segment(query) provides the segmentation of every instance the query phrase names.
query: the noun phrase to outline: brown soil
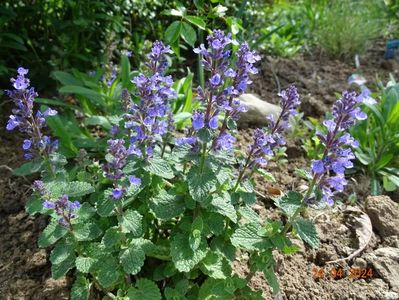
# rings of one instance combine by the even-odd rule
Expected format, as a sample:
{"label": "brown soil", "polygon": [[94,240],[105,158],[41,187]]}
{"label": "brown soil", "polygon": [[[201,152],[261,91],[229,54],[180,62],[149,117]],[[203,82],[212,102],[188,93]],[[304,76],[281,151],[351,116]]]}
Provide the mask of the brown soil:
{"label": "brown soil", "polygon": [[[6,120],[3,116],[0,121],[0,218],[0,299],[69,299],[70,279],[56,280],[51,279],[50,264],[48,258],[49,251],[37,248],[37,237],[48,221],[42,216],[29,217],[24,210],[24,206],[30,194],[30,183],[34,178],[14,178],[9,170],[22,164],[21,137],[12,133],[5,132],[4,125]],[[346,226],[340,210],[330,211],[318,218],[318,228],[323,234],[319,250],[312,250],[300,243],[302,250],[299,254],[287,257],[276,254],[278,278],[283,292],[278,298],[285,299],[384,299],[390,287],[380,278],[353,280],[346,278],[335,280],[328,279],[314,280],[312,272],[314,267],[324,267],[326,271],[331,270],[332,266],[324,266],[325,261],[347,256],[352,249],[353,235],[350,229]],[[396,62],[388,63],[383,60],[383,46],[378,44],[375,50],[370,51],[361,58],[361,70],[355,70],[352,62],[346,63],[329,59],[323,56],[316,57],[303,54],[291,59],[277,59],[265,58],[262,63],[261,71],[252,89],[264,99],[276,104],[278,100],[277,94],[279,85],[282,89],[291,83],[296,83],[303,100],[302,110],[308,115],[322,116],[335,99],[334,93],[347,89],[346,79],[353,73],[360,73],[372,82],[377,74],[384,80],[388,77],[388,73],[392,72],[397,75],[399,71]],[[269,194],[279,190],[284,191],[303,188],[304,183],[294,173],[294,169],[308,165],[301,150],[294,143],[289,142],[287,152],[289,159],[287,164],[281,165],[271,162],[268,167],[277,180],[276,184],[268,183],[257,177],[257,187],[261,194],[255,207],[263,217],[276,218],[281,217],[269,198]],[[271,291],[262,274],[256,274],[251,283],[253,287],[263,289],[264,299],[272,299]],[[249,143],[253,131],[249,129],[240,133],[239,142],[243,147]],[[365,251],[370,251],[382,245],[380,237],[375,233],[372,242]],[[247,272],[245,264],[236,264],[236,272],[243,275]],[[346,271],[351,266],[351,262],[342,266]]]}
{"label": "brown soil", "polygon": [[317,55],[311,55],[307,53],[302,53],[291,59],[279,58],[275,58],[268,56],[264,56],[261,63],[260,71],[251,87],[251,91],[261,96],[261,98],[271,103],[278,103],[277,93],[282,89],[293,83],[296,85],[301,96],[302,103],[301,108],[305,115],[318,117],[322,116],[336,99],[335,94],[348,89],[347,79],[353,74],[360,74],[368,80],[367,86],[374,91],[376,81],[380,80],[385,84],[389,78],[390,72],[397,80],[399,73],[399,60],[384,60],[384,41],[376,41],[373,48],[360,57],[360,66],[357,70],[355,66],[354,60],[345,62],[333,59],[321,54]]}
{"label": "brown soil", "polygon": [[[15,300],[35,299],[39,300],[69,299],[69,284],[66,279],[56,280],[51,279],[51,266],[48,260],[48,250],[38,248],[37,244],[38,234],[46,227],[47,219],[43,216],[31,217],[24,210],[25,204],[31,193],[30,186],[33,178],[24,178],[11,176],[10,168],[18,167],[21,163],[22,152],[21,146],[22,140],[19,134],[6,132],[3,125],[0,129],[0,243],[0,299]],[[2,126],[6,121],[3,116],[1,122]]]}

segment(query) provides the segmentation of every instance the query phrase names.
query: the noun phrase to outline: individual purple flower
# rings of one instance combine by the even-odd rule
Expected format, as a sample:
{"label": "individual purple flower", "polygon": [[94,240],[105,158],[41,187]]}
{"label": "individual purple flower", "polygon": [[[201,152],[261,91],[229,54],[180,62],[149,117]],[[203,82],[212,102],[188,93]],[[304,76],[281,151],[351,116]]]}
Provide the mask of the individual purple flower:
{"label": "individual purple flower", "polygon": [[205,124],[204,123],[204,113],[200,112],[195,112],[192,117],[192,121],[193,129],[195,130],[199,130],[203,128]]}
{"label": "individual purple flower", "polygon": [[133,176],[130,176],[128,177],[129,181],[132,185],[141,185],[141,179],[137,177],[132,175]]}
{"label": "individual purple flower", "polygon": [[215,130],[216,129],[218,128],[218,115],[213,116],[210,120],[209,123],[210,124],[208,124],[210,128]]}
{"label": "individual purple flower", "polygon": [[80,203],[77,201],[71,202],[68,197],[69,196],[65,194],[61,196],[55,201],[51,201],[47,200],[43,202],[43,208],[48,209],[53,209],[60,218],[59,221],[60,224],[67,227],[71,226],[71,220],[76,217],[76,210],[80,208]]}
{"label": "individual purple flower", "polygon": [[[354,147],[358,146],[358,142],[354,140],[352,136],[346,131],[357,122],[355,120],[362,120],[368,116],[360,109],[359,104],[361,104],[363,98],[352,92],[343,92],[341,99],[337,100],[333,107],[333,119],[324,121],[323,124],[326,128],[327,134],[318,132],[317,135],[324,147],[323,157],[321,159],[312,161],[313,184],[321,191],[323,200],[329,205],[334,205],[333,197],[338,192],[342,192],[347,183],[344,177],[345,170],[353,167],[352,161],[355,157],[350,147]],[[315,196],[311,195],[306,201],[310,203],[314,202]]]}
{"label": "individual purple flower", "polygon": [[233,136],[228,133],[224,133],[218,138],[217,143],[217,148],[223,150],[227,151],[231,151],[233,148],[236,140]]}
{"label": "individual purple flower", "polygon": [[175,141],[176,146],[189,145],[193,145],[198,142],[196,137],[184,137],[182,138],[176,138]]}
{"label": "individual purple flower", "polygon": [[37,110],[36,115],[33,110],[34,100],[38,95],[35,91],[33,87],[29,87],[29,79],[25,77],[29,71],[21,67],[17,69],[18,74],[17,78],[12,78],[11,83],[13,84],[14,90],[7,90],[6,94],[11,98],[15,105],[10,116],[6,126],[6,130],[14,130],[16,127],[21,132],[29,136],[24,141],[22,146],[25,151],[24,156],[25,159],[32,159],[42,155],[48,156],[57,149],[58,143],[57,141],[53,141],[47,136],[43,135],[42,130],[46,125],[45,117],[57,115],[57,111],[49,108],[43,113]]}
{"label": "individual purple flower", "polygon": [[116,200],[118,200],[122,198],[124,194],[124,190],[121,188],[116,188],[112,190],[112,197]]}

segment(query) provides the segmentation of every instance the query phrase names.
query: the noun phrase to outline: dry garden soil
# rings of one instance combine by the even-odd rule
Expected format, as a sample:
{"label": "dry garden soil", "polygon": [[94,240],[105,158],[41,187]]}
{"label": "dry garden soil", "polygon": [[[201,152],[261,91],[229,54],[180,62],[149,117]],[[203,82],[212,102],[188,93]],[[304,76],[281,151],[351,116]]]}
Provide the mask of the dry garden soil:
{"label": "dry garden soil", "polygon": [[[387,197],[367,198],[367,180],[358,176],[350,186],[347,194],[341,195],[344,199],[352,190],[359,193],[357,206],[351,207],[342,204],[333,209],[318,211],[308,210],[309,217],[314,219],[321,239],[320,248],[313,250],[299,241],[294,241],[300,248],[299,252],[290,256],[285,256],[275,253],[277,274],[282,291],[274,298],[281,299],[391,299],[399,299],[399,221],[398,194]],[[7,109],[2,106],[0,125],[0,299],[69,299],[69,289],[73,281],[73,274],[62,280],[51,280],[49,249],[39,249],[37,245],[37,237],[46,225],[47,219],[43,216],[30,217],[25,213],[24,206],[31,192],[30,185],[35,178],[12,177],[10,170],[22,164],[21,137],[4,131]],[[387,62],[383,60],[383,44],[377,42],[375,47],[360,58],[360,69],[356,69],[351,61],[345,62],[330,59],[322,55],[313,56],[302,54],[290,59],[263,57],[260,73],[255,80],[252,91],[260,95],[263,99],[272,103],[278,103],[277,91],[291,83],[296,83],[303,100],[302,110],[307,116],[320,117],[328,110],[335,99],[335,93],[348,88],[346,80],[352,73],[360,73],[372,83],[377,77],[385,82],[391,72],[398,80],[399,69],[397,61]],[[309,167],[298,141],[288,140],[288,162],[284,164],[269,163],[269,171],[275,176],[277,183],[273,185],[257,177],[257,184],[260,193],[255,208],[262,217],[277,219],[282,218],[274,206],[270,196],[276,192],[303,189],[305,183],[293,173],[297,167]],[[265,299],[273,299],[271,291],[262,274],[258,273],[252,278],[251,287],[262,290]],[[243,253],[234,264],[234,271],[244,277],[248,271],[246,264],[247,258]],[[253,129],[240,129],[238,142],[243,149],[250,143]],[[360,277],[352,271],[356,268],[362,270],[372,270]],[[360,248],[361,252],[354,257],[344,260]]]}

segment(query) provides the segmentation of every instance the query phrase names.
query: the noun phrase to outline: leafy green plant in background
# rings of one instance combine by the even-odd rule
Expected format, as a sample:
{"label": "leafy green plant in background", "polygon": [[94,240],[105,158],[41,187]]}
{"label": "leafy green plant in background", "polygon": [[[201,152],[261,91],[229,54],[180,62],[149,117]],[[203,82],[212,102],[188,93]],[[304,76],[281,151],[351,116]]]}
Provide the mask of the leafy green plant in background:
{"label": "leafy green plant in background", "polygon": [[356,157],[358,162],[357,167],[367,173],[371,179],[371,188],[372,194],[377,195],[381,194],[383,190],[388,191],[393,191],[398,189],[399,185],[399,93],[399,85],[394,82],[390,82],[380,93],[373,95],[380,100],[375,104],[369,104],[365,110],[370,115],[368,119],[359,123],[351,129],[351,133],[355,139],[359,141],[359,147],[354,148]]}
{"label": "leafy green plant in background", "polygon": [[321,48],[329,54],[338,57],[349,57],[354,55],[364,53],[370,47],[372,40],[381,35],[383,27],[384,13],[384,9],[382,1],[356,1],[340,0],[330,2],[325,9],[323,17],[319,22],[319,24],[315,29],[316,39]]}

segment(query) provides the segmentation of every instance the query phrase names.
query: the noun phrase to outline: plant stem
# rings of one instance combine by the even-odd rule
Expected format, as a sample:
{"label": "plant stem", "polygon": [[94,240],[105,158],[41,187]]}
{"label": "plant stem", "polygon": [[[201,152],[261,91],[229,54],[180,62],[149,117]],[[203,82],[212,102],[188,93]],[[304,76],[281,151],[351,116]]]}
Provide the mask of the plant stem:
{"label": "plant stem", "polygon": [[204,143],[202,148],[202,152],[200,164],[200,172],[202,175],[204,167],[206,155],[207,143]]}

